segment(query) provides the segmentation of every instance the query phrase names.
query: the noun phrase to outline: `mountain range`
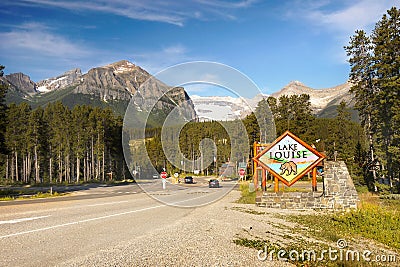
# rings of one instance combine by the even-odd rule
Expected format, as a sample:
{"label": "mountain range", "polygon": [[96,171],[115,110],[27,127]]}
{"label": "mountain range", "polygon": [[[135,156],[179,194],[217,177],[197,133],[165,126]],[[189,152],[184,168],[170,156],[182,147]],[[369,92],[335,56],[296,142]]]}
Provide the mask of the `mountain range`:
{"label": "mountain range", "polygon": [[[5,100],[9,103],[14,102],[19,103],[24,101],[29,103],[32,107],[43,106],[50,102],[59,101],[70,107],[80,104],[87,104],[102,107],[110,107],[119,114],[123,115],[130,100],[134,94],[135,104],[140,111],[151,109],[155,99],[159,99],[156,106],[166,114],[174,108],[176,104],[182,106],[192,119],[209,120],[230,120],[244,117],[251,113],[262,99],[269,96],[262,93],[250,99],[242,98],[211,96],[201,96],[193,95],[189,97],[183,87],[172,88],[158,80],[142,85],[152,77],[149,73],[140,67],[126,60],[122,60],[108,65],[93,68],[83,75],[80,69],[76,68],[66,72],[56,77],[50,78],[34,83],[27,74],[19,73],[13,73],[0,78],[0,82],[7,84],[9,89]],[[283,95],[292,95],[309,94],[314,114],[319,117],[332,117],[336,115],[336,107],[344,100],[350,108],[354,108],[354,97],[350,92],[351,83],[346,83],[332,88],[318,89],[313,89],[298,81],[293,81],[272,95],[273,97],[278,98]],[[352,109],[352,118],[357,121],[357,112]],[[168,90],[164,98],[162,93]]]}
{"label": "mountain range", "polygon": [[[183,87],[171,87],[157,80],[151,78],[152,76],[146,71],[140,67],[126,60],[122,60],[108,65],[90,69],[87,73],[83,74],[80,69],[75,69],[68,71],[63,74],[53,78],[49,78],[35,83],[26,74],[20,73],[13,73],[0,78],[0,82],[7,84],[9,89],[6,98],[6,102],[27,102],[33,107],[46,105],[47,103],[55,101],[60,101],[67,106],[72,107],[79,104],[87,104],[102,107],[110,107],[119,114],[123,115],[130,100],[134,96],[133,100],[139,111],[150,111],[156,102],[155,108],[163,111],[164,114],[168,114],[176,105],[182,106],[192,119],[196,118],[195,110],[190,98]],[[142,85],[146,82],[145,86]]]}
{"label": "mountain range", "polygon": [[[354,109],[354,95],[350,93],[351,83],[346,83],[332,88],[318,89],[314,89],[305,85],[298,81],[292,81],[280,90],[270,95],[271,96],[278,99],[284,95],[290,96],[295,95],[308,94],[310,97],[310,101],[313,112],[317,117],[333,117],[337,114],[336,110],[341,101],[345,101],[350,109],[353,120],[358,120],[358,113]],[[213,96],[199,96],[195,95],[191,96],[197,114],[200,120],[207,120],[211,119],[224,120],[231,120],[237,118],[243,118],[249,114],[254,110],[259,102],[264,98],[268,98],[269,95],[259,94],[252,98],[240,98]]]}

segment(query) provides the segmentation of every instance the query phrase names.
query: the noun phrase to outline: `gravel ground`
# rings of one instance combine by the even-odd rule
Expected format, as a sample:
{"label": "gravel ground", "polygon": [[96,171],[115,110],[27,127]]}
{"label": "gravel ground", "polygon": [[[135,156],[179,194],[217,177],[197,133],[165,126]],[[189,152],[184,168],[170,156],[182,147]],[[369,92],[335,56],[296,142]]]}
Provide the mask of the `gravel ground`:
{"label": "gravel ground", "polygon": [[[247,205],[234,203],[240,196],[240,192],[233,190],[223,199],[212,204],[194,209],[188,216],[174,223],[155,230],[148,234],[137,237],[128,242],[121,243],[114,247],[94,253],[59,264],[59,266],[294,266],[288,263],[276,261],[258,261],[256,250],[234,244],[233,239],[240,237],[246,237],[265,236],[265,233],[274,232],[279,232],[279,219],[266,215],[249,214],[249,210],[266,212],[265,208],[258,208],[253,205]],[[277,210],[272,212],[283,213],[296,211],[287,211]]]}

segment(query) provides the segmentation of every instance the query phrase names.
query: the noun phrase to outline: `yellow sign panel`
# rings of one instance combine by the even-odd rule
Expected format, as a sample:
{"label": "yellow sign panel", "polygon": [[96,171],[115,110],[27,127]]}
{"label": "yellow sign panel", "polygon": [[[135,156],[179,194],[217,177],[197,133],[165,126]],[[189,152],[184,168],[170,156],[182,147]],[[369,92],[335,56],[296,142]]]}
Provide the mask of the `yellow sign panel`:
{"label": "yellow sign panel", "polygon": [[285,133],[278,138],[268,147],[259,153],[253,160],[276,177],[289,187],[312,169],[318,165],[325,157],[315,149],[287,130]]}

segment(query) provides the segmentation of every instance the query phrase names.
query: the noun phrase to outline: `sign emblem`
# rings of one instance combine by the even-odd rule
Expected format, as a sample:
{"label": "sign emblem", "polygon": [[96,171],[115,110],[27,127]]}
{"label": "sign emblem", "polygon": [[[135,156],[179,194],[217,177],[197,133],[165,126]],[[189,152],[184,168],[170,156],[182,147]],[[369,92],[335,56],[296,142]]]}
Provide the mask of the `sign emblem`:
{"label": "sign emblem", "polygon": [[286,185],[290,186],[319,164],[325,157],[315,149],[287,130],[286,132],[274,141],[271,145],[260,152],[254,159],[257,163],[269,171],[272,175],[276,177]]}

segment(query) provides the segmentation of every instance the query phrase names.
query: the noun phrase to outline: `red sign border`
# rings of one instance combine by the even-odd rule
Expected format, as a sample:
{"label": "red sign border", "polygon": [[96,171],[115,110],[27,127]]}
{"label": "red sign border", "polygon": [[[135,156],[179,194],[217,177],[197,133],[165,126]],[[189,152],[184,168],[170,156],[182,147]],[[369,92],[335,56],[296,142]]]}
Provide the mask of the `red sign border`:
{"label": "red sign border", "polygon": [[[289,131],[287,130],[279,137],[269,146],[263,150],[253,158],[254,161],[264,169],[269,171],[273,176],[277,178],[286,185],[289,186],[293,185],[296,182],[315,167],[323,160],[327,157],[322,154]],[[269,151],[269,150],[279,142],[286,136],[289,136],[319,157],[316,161],[300,173],[292,180],[289,182],[265,164],[259,160],[259,158]]]}

